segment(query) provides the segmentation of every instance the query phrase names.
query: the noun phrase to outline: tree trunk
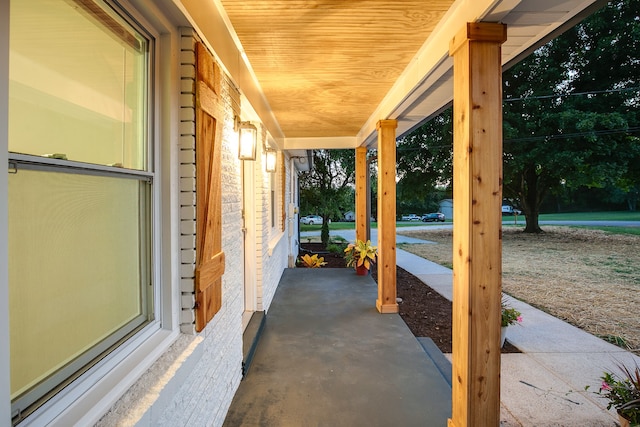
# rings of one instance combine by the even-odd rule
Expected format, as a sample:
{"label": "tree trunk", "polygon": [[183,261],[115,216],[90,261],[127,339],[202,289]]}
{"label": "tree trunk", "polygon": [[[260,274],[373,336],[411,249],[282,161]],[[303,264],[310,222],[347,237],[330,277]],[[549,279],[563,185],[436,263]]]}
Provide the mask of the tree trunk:
{"label": "tree trunk", "polygon": [[526,225],[524,231],[526,233],[538,233],[543,232],[538,223],[539,207],[541,199],[538,193],[538,176],[536,172],[536,166],[532,164],[525,168],[522,179],[521,196],[523,210],[526,218]]}
{"label": "tree trunk", "polygon": [[639,193],[637,188],[632,188],[627,194],[627,203],[629,211],[635,212],[637,207],[638,195]]}

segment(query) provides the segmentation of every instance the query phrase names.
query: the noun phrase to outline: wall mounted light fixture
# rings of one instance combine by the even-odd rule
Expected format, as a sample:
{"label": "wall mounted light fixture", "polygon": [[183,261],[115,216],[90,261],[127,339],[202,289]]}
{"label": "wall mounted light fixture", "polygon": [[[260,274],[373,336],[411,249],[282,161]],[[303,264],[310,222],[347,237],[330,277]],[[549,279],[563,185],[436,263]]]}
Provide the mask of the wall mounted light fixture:
{"label": "wall mounted light fixture", "polygon": [[236,122],[237,130],[239,134],[239,145],[238,158],[241,160],[256,160],[257,136],[257,127],[249,122],[240,122],[238,119]]}
{"label": "wall mounted light fixture", "polygon": [[276,172],[277,164],[277,152],[271,148],[267,148],[265,151],[266,159],[265,163],[265,167],[266,171],[271,173]]}

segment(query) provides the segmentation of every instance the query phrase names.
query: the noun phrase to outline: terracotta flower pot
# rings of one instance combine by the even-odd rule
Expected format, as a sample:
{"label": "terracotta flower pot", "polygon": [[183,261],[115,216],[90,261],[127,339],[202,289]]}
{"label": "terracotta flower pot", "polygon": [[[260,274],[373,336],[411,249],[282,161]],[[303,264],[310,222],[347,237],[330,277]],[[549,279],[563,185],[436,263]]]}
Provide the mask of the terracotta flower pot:
{"label": "terracotta flower pot", "polygon": [[356,266],[356,274],[359,275],[365,276],[369,274],[369,270],[363,265],[361,266]]}
{"label": "terracotta flower pot", "polygon": [[620,424],[621,427],[630,427],[630,421],[626,418],[618,411],[619,420]]}

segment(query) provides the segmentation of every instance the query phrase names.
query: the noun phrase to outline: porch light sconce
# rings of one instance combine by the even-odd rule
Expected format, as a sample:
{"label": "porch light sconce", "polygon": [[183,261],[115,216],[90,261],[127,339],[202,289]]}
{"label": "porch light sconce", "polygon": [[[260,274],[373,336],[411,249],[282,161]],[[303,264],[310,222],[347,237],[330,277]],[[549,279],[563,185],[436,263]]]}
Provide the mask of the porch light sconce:
{"label": "porch light sconce", "polygon": [[277,162],[277,152],[271,148],[267,148],[265,152],[266,158],[265,164],[266,172],[267,172],[271,173],[276,172]]}
{"label": "porch light sconce", "polygon": [[256,160],[257,136],[257,127],[249,122],[240,122],[238,119],[237,124],[237,129],[239,133],[239,145],[238,158],[241,160]]}

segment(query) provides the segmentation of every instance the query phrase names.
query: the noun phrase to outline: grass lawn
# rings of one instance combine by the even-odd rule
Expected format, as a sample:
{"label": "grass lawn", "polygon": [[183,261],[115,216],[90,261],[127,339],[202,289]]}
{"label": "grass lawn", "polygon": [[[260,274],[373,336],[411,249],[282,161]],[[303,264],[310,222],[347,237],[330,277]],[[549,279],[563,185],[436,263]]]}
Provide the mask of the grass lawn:
{"label": "grass lawn", "polygon": [[[444,223],[438,222],[437,223],[431,222],[427,223],[419,221],[399,221],[395,223],[397,228],[421,226],[432,224],[444,224],[451,223],[451,220]],[[339,230],[351,229],[355,229],[355,222],[332,222],[329,226],[330,231]],[[300,224],[300,231],[320,231],[322,226],[320,225],[308,225]],[[371,222],[371,228],[377,229],[377,222]]]}
{"label": "grass lawn", "polygon": [[[516,227],[504,227],[503,232],[502,285],[505,292],[595,335],[640,355],[640,317],[637,313],[640,299],[640,236],[614,234],[592,229],[563,226],[543,226],[545,233],[537,234],[526,234]],[[397,247],[450,268],[453,260],[452,231],[443,229],[419,230],[408,230],[401,231],[402,234],[434,242],[430,244],[401,244]]]}
{"label": "grass lawn", "polygon": [[[612,212],[588,212],[545,214],[539,215],[539,221],[638,221],[639,228],[628,227],[606,226],[599,227],[591,226],[586,228],[597,229],[618,234],[631,234],[640,235],[640,211],[633,212],[627,211],[614,211]],[[427,223],[419,221],[400,221],[396,222],[396,227],[399,228],[422,226],[432,224],[451,224],[450,219],[443,223],[437,222],[431,222]],[[329,226],[330,231],[338,230],[355,229],[355,222],[332,222]],[[321,225],[308,225],[300,224],[300,231],[321,231]],[[516,218],[508,216],[503,216],[503,222],[507,225]],[[524,217],[518,215],[518,227],[524,223]],[[371,222],[371,228],[377,228],[377,222]]]}
{"label": "grass lawn", "polygon": [[640,211],[630,212],[632,211],[614,211],[610,212],[584,212],[568,213],[546,214],[539,214],[539,221],[572,221],[570,220],[580,221],[640,221]]}

